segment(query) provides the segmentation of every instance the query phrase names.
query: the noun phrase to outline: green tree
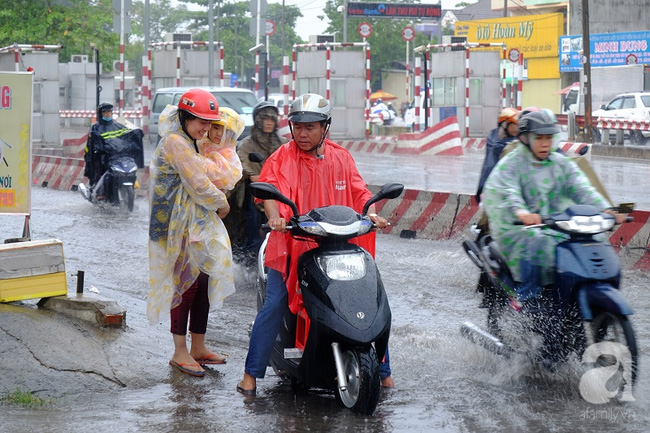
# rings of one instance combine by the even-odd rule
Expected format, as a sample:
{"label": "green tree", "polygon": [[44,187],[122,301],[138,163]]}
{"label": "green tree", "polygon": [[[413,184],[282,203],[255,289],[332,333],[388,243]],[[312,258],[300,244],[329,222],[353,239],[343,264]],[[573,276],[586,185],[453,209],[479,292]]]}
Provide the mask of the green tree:
{"label": "green tree", "polygon": [[[233,2],[214,0],[214,40],[224,43],[224,52],[225,70],[243,75],[255,66],[255,54],[248,51],[255,45],[256,38],[250,35],[250,22],[252,18],[249,8],[250,1],[246,0]],[[276,30],[269,38],[271,67],[281,67],[283,55],[290,56],[292,44],[303,42],[295,33],[295,25],[298,18],[302,16],[300,10],[294,6],[285,6],[283,11],[282,4],[270,4],[262,23],[262,33],[265,28],[264,24],[266,19],[272,20],[275,24]],[[187,30],[195,35],[195,40],[209,41],[208,24],[208,0],[180,0],[186,3],[195,5],[206,9],[188,12],[188,21]],[[266,36],[263,33],[260,39],[261,43],[266,43]]]}
{"label": "green tree", "polygon": [[119,55],[119,36],[111,32],[113,11],[111,0],[0,0],[0,46],[7,46],[14,43],[30,45],[34,44],[53,45],[63,45],[59,52],[59,61],[64,62],[69,61],[72,54],[91,54],[91,42],[112,59]]}
{"label": "green tree", "polygon": [[[192,18],[192,13],[187,9],[186,5],[181,4],[176,7],[172,7],[171,0],[150,0],[149,5],[149,43],[163,42],[166,33],[179,33]],[[133,6],[129,13],[131,20],[131,34],[129,38],[129,42],[125,48],[125,57],[129,62],[130,70],[134,72],[140,82],[141,78],[142,62],[142,57],[147,55],[148,47],[144,46],[144,0],[137,0],[133,2]]]}
{"label": "green tree", "polygon": [[[347,17],[347,42],[361,42],[362,39],[357,30],[360,23],[365,22],[371,23],[373,30],[368,40],[371,50],[371,85],[373,92],[381,88],[381,70],[390,69],[393,62],[404,62],[406,43],[400,34],[405,26],[413,26],[413,20],[363,17],[359,18]],[[327,0],[324,10],[324,16],[329,19],[329,25],[326,33],[334,34],[337,41],[343,41],[343,14],[337,10],[344,4],[343,0]],[[411,50],[415,47],[429,43],[429,38],[422,34],[416,33],[415,39],[409,43]],[[414,0],[399,0],[392,3],[414,3]]]}
{"label": "green tree", "polygon": [[[171,0],[150,0],[149,5],[149,30],[150,42],[162,42],[166,33],[174,33],[179,31],[193,16],[184,4],[181,4],[176,7],[172,7]],[[131,32],[132,36],[131,41],[144,39],[144,0],[135,0],[130,14],[131,20]]]}

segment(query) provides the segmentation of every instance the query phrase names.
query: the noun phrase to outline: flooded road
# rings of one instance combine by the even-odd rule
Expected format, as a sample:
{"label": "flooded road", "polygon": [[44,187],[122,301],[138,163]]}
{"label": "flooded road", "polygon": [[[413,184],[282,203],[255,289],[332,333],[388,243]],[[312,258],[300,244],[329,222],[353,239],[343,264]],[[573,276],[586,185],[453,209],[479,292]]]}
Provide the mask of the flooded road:
{"label": "flooded road", "polygon": [[[133,215],[92,206],[77,193],[33,188],[32,239],[58,238],[63,241],[68,275],[84,269],[86,289],[115,300],[127,310],[127,329],[97,330],[77,324],[79,332],[97,337],[106,361],[121,384],[93,376],[91,384],[81,386],[85,372],[61,369],[51,381],[28,386],[36,379],[28,376],[31,353],[26,352],[16,359],[0,347],[1,395],[19,387],[52,400],[45,406],[28,408],[0,402],[0,431],[9,433],[28,432],[209,432],[269,432],[498,432],[646,432],[650,423],[650,299],[647,295],[650,275],[626,271],[623,282],[624,293],[637,312],[632,318],[640,353],[640,373],[632,402],[594,405],[582,400],[578,388],[582,371],[577,361],[570,362],[554,374],[540,371],[523,359],[505,360],[478,347],[461,337],[458,329],[466,319],[484,325],[485,310],[478,309],[479,299],[473,290],[479,274],[456,242],[443,242],[378,235],[377,260],[392,309],[391,362],[396,388],[383,391],[373,417],[362,417],[340,407],[332,395],[314,392],[294,396],[289,383],[280,380],[269,367],[266,378],[258,381],[258,396],[251,399],[236,393],[235,386],[242,376],[248,341],[248,328],[255,315],[254,278],[243,269],[237,269],[237,292],[226,300],[224,308],[211,314],[206,339],[210,348],[229,354],[227,365],[210,367],[202,380],[181,374],[167,365],[173,349],[167,321],[151,327],[145,318],[145,299],[148,291],[147,202],[138,197]],[[23,218],[16,216],[0,216],[4,238],[21,236]],[[8,324],[0,327],[0,341],[18,339],[26,346],[29,333],[43,330],[15,330]],[[41,315],[31,302],[0,307],[0,316],[20,308]],[[69,293],[75,292],[75,277],[68,276]],[[67,351],[83,351],[83,347],[69,347]]]}

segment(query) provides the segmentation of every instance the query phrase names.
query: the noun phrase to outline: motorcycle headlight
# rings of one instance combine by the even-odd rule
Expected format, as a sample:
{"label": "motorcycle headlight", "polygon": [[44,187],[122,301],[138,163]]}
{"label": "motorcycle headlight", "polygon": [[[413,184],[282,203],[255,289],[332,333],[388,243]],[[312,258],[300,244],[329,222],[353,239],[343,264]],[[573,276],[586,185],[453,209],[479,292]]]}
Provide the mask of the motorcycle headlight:
{"label": "motorcycle headlight", "polygon": [[568,220],[556,222],[556,225],[563,230],[572,232],[588,234],[595,234],[604,232],[612,228],[615,223],[615,218],[605,218],[601,215],[595,215],[593,216],[575,216]]}
{"label": "motorcycle headlight", "polygon": [[354,253],[352,254],[328,255],[317,257],[317,262],[321,270],[332,280],[349,281],[361,279],[366,273],[366,267],[364,253]]}
{"label": "motorcycle headlight", "polygon": [[299,222],[299,227],[306,232],[313,235],[324,236],[328,235],[327,234],[326,230],[319,224],[315,222],[301,222],[300,224]]}
{"label": "motorcycle headlight", "polygon": [[341,226],[323,222],[318,222],[308,221],[299,223],[300,228],[310,234],[314,235],[323,236],[332,235],[339,236],[362,235],[368,233],[372,228],[372,222],[369,220],[361,220],[348,225]]}
{"label": "motorcycle headlight", "polygon": [[117,172],[122,173],[126,173],[121,167],[117,166],[113,166],[112,169]]}

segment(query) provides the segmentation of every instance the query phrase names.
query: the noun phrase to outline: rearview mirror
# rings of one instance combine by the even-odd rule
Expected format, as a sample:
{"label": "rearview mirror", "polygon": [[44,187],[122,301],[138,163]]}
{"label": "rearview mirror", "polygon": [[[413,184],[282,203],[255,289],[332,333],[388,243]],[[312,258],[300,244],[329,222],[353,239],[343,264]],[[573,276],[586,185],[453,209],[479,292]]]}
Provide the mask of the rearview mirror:
{"label": "rearview mirror", "polygon": [[386,199],[393,199],[399,197],[403,191],[404,185],[397,183],[387,183],[382,186],[379,192],[368,201],[364,206],[362,213],[364,215],[366,215],[368,210],[371,205],[381,200]]}
{"label": "rearview mirror", "polygon": [[617,210],[621,213],[630,213],[634,210],[635,204],[636,203],[620,203]]}
{"label": "rearview mirror", "polygon": [[295,216],[299,215],[298,214],[298,210],[296,204],[282,194],[275,186],[268,183],[262,182],[253,182],[249,184],[249,190],[253,196],[259,199],[264,200],[275,200],[285,204],[291,208]]}

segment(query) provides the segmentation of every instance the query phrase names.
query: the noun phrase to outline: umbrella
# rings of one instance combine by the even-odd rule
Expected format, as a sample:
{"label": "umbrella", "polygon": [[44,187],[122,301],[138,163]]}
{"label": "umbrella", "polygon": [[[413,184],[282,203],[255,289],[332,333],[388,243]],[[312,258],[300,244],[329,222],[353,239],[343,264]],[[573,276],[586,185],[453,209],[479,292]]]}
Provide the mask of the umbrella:
{"label": "umbrella", "polygon": [[557,94],[566,94],[573,88],[577,86],[579,86],[580,83],[578,82],[574,82],[574,83],[554,93]]}
{"label": "umbrella", "polygon": [[385,101],[397,99],[396,95],[391,94],[380,89],[380,90],[377,91],[371,94],[370,97],[371,101],[374,101],[378,99],[381,99]]}

